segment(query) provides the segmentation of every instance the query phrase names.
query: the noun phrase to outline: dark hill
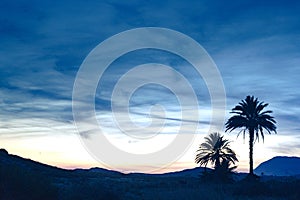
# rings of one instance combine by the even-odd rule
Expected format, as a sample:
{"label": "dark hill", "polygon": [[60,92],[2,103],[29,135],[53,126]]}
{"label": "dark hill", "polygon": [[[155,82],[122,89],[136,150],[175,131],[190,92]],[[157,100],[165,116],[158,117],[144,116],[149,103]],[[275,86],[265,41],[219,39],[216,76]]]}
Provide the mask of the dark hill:
{"label": "dark hill", "polygon": [[271,159],[260,164],[254,171],[257,175],[261,175],[261,174],[265,175],[274,176],[291,176],[300,175],[300,158],[298,157],[288,157],[278,156]]}
{"label": "dark hill", "polygon": [[256,183],[252,186],[247,182],[240,181],[246,174],[236,174],[234,178],[236,182],[232,184],[225,184],[220,187],[219,183],[212,182],[211,180],[199,176],[204,169],[200,168],[189,169],[181,171],[162,174],[144,174],[140,173],[124,174],[119,172],[98,168],[86,169],[66,170],[40,163],[14,155],[10,155],[7,151],[0,149],[0,199],[26,200],[55,199],[61,200],[76,199],[102,200],[135,199],[142,199],[146,200],[157,199],[170,199],[174,200],[197,199],[256,199],[260,197],[259,199],[296,199],[300,199],[300,191],[299,193],[300,180],[293,177],[286,179],[272,177],[265,182]]}

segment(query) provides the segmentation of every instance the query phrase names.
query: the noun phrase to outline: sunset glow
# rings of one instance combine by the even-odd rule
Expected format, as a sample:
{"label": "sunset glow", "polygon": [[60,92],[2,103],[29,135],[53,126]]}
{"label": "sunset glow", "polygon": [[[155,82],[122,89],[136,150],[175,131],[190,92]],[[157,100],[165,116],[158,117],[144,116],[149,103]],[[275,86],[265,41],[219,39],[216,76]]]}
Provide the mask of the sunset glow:
{"label": "sunset glow", "polygon": [[[254,168],[264,161],[276,156],[300,156],[300,110],[299,106],[300,92],[300,46],[299,7],[279,2],[274,4],[245,2],[212,3],[208,1],[160,2],[142,2],[134,1],[128,4],[117,1],[101,1],[96,3],[72,2],[28,1],[17,4],[8,1],[1,4],[0,53],[0,148],[4,148],[10,153],[40,162],[67,169],[99,167],[116,170],[126,173],[133,172],[162,173],[198,167],[194,161],[197,148],[210,131],[217,130],[232,142],[231,146],[239,158],[237,172],[248,172],[249,152],[248,135],[236,137],[239,131],[225,132],[225,127],[219,131],[217,124],[225,122],[230,116],[230,110],[249,94],[268,104],[267,110],[272,110],[277,123],[277,134],[270,135],[265,131],[265,140],[256,141],[254,147]],[[193,44],[187,44],[184,39],[175,41],[183,45],[169,42],[170,38],[162,34],[146,37],[155,44],[166,44],[167,48],[182,50],[201,66],[215,65],[217,70],[203,75],[199,73],[188,59],[167,50],[149,48],[133,50],[123,54],[111,63],[95,87],[94,95],[89,102],[81,99],[74,101],[76,82],[89,88],[93,77],[84,81],[78,80],[78,75],[89,55],[96,52],[96,47],[109,38],[129,30],[142,27],[161,27],[168,30],[173,30],[192,39],[203,47],[207,54],[199,55],[199,60],[193,58]],[[104,162],[87,147],[86,138],[94,138],[95,129],[87,121],[93,116],[79,117],[80,122],[73,119],[75,106],[82,108],[82,114],[89,105],[94,109],[95,118],[103,134],[112,145],[122,152],[147,155],[165,148],[174,141],[179,130],[193,139],[190,145],[183,146],[184,152],[173,161],[159,167],[159,159],[152,162],[134,164],[124,157],[114,155],[99,143],[99,149],[108,155],[114,156],[117,160],[114,166]],[[219,108],[213,109],[212,89],[219,89],[216,72],[220,74],[226,94],[226,106],[224,110]],[[119,80],[122,87],[118,94],[125,97],[130,96],[130,100],[113,99],[113,91]],[[142,74],[138,69],[128,80],[125,75],[130,73],[137,66],[144,70]],[[138,37],[133,37],[122,44],[132,46]],[[121,44],[115,43],[105,51],[117,50]],[[85,136],[78,124],[87,122]],[[139,129],[127,124],[127,115]],[[215,79],[216,85],[209,86],[207,79]],[[215,112],[220,121],[211,121]],[[78,91],[82,96],[90,94],[85,91]],[[122,123],[126,125],[126,130],[120,130]],[[146,126],[151,126],[144,132],[139,131]],[[128,105],[128,112],[124,112],[124,104]],[[92,67],[89,72],[97,78]],[[100,61],[110,60],[108,55]],[[149,83],[135,86],[142,81]],[[222,103],[222,99],[217,99],[217,103]],[[194,92],[195,96],[190,95],[190,90]],[[169,87],[158,83],[170,84]]]}

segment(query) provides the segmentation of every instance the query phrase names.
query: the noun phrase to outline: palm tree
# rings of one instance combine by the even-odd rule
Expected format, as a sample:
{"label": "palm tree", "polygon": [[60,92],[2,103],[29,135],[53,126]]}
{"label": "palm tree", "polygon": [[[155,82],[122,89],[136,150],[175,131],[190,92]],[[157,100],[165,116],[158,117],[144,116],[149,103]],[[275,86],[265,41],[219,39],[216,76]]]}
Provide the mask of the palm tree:
{"label": "palm tree", "polygon": [[265,129],[270,135],[272,131],[276,133],[276,122],[273,117],[268,114],[273,112],[269,110],[263,111],[264,108],[268,106],[268,104],[263,102],[259,102],[258,99],[253,96],[248,96],[243,100],[236,106],[232,109],[231,113],[236,114],[229,118],[225,125],[226,125],[226,131],[232,131],[238,128],[242,129],[238,135],[242,132],[245,138],[245,133],[248,129],[249,135],[249,174],[254,176],[253,169],[253,150],[254,140],[255,136],[259,142],[259,133],[264,141],[264,134],[263,130]]}
{"label": "palm tree", "polygon": [[201,166],[205,165],[205,169],[209,162],[213,165],[215,170],[217,170],[222,167],[225,167],[221,164],[227,162],[228,166],[232,163],[234,164],[238,160],[235,153],[230,147],[230,142],[218,133],[211,133],[209,136],[205,137],[205,142],[204,142],[200,145],[198,151],[197,149],[198,154],[196,155],[195,162]]}

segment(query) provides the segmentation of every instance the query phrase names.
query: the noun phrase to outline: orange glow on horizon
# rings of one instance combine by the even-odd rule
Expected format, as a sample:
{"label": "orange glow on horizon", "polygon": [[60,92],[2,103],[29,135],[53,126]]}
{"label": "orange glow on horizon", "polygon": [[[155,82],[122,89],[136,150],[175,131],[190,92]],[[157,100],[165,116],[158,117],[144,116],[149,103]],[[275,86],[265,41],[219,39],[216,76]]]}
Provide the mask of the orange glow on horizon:
{"label": "orange glow on horizon", "polygon": [[[9,153],[16,155],[56,167],[67,169],[74,169],[78,168],[87,169],[96,167],[119,171],[125,173],[134,172],[138,172],[155,173],[153,174],[179,171],[194,168],[200,166],[194,163],[195,150],[197,149],[199,144],[202,140],[202,137],[197,138],[191,147],[177,162],[159,169],[150,171],[149,170],[145,171],[142,165],[136,168],[139,170],[133,170],[133,167],[129,165],[119,166],[117,170],[109,167],[95,160],[85,149],[82,145],[77,135],[61,136],[51,136],[46,136],[41,137],[5,138],[1,138],[2,144],[1,148],[5,148]],[[281,156],[284,154],[273,151],[270,147],[277,140],[284,140],[289,141],[289,138],[282,136],[271,137],[267,136],[265,143],[256,143],[254,150],[254,168],[258,166],[262,162],[267,160],[275,156]],[[244,143],[242,139],[235,140],[232,140],[232,147],[237,153],[239,161],[237,171],[240,172],[248,172],[248,146],[246,142]],[[296,155],[300,155],[300,152],[292,152]],[[237,138],[234,135],[229,137]],[[287,156],[293,156],[285,154]]]}

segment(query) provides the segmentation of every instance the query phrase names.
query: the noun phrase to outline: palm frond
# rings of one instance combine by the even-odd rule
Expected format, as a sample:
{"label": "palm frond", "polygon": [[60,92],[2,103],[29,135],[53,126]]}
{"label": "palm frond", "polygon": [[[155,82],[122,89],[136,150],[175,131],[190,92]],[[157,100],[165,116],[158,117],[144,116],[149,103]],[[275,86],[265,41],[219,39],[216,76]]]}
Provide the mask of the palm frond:
{"label": "palm frond", "polygon": [[235,114],[229,118],[225,125],[226,129],[224,130],[230,132],[236,129],[240,129],[242,130],[238,133],[238,137],[243,130],[244,135],[245,137],[245,129],[249,129],[252,128],[256,130],[255,135],[255,142],[257,139],[258,143],[261,136],[264,142],[264,134],[263,129],[265,129],[270,135],[272,132],[276,133],[276,122],[273,116],[268,115],[273,112],[269,110],[265,111],[262,111],[270,104],[262,102],[259,102],[258,99],[253,96],[248,96],[234,107],[230,113]]}
{"label": "palm frond", "polygon": [[230,147],[230,141],[226,139],[218,133],[212,133],[205,137],[205,142],[201,143],[197,151],[197,156],[196,154],[195,162],[201,166],[207,166],[208,163],[211,163],[215,168],[220,166],[221,162],[225,160],[233,164],[238,161],[238,160],[235,153]]}

